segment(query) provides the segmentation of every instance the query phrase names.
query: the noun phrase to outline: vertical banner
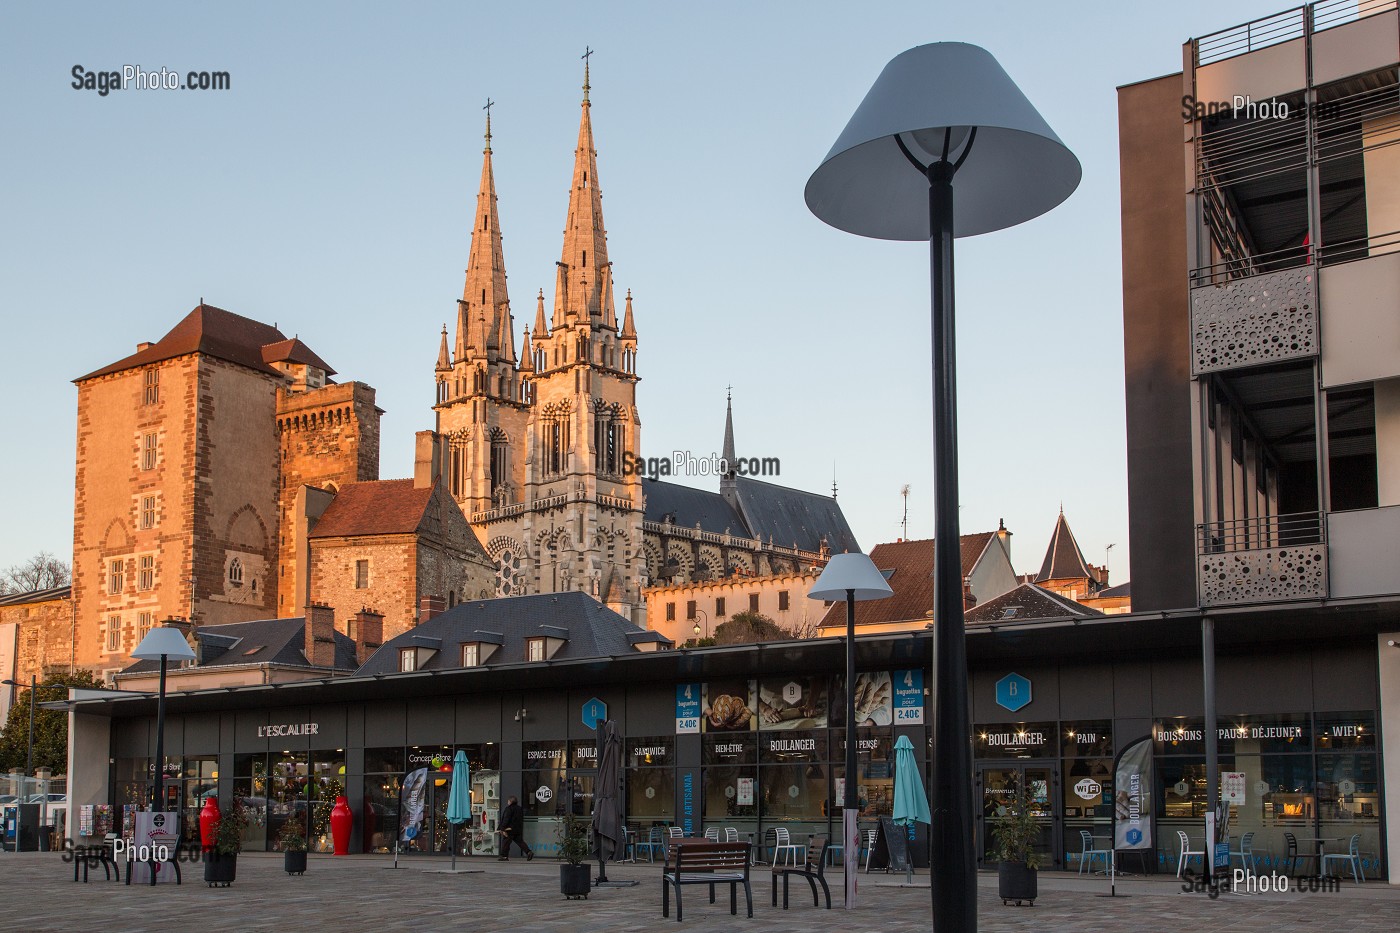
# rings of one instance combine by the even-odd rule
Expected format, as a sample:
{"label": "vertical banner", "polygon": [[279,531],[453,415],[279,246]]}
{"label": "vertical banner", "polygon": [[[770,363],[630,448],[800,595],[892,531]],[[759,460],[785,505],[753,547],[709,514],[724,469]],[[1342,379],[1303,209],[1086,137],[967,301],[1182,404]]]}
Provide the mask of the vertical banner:
{"label": "vertical banner", "polygon": [[676,734],[700,734],[701,694],[701,685],[697,683],[677,684],[676,691]]}
{"label": "vertical banner", "polygon": [[1114,770],[1114,796],[1115,850],[1149,850],[1153,849],[1152,830],[1152,796],[1154,784],[1153,761],[1153,742],[1149,735],[1127,746],[1119,755]]}

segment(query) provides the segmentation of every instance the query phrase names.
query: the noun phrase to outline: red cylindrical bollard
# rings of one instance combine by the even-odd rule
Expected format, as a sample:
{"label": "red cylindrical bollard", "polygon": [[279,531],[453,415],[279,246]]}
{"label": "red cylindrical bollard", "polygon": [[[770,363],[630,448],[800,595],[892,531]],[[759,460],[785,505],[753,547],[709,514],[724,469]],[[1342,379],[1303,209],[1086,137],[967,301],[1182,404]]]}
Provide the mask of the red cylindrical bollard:
{"label": "red cylindrical bollard", "polygon": [[217,830],[221,817],[216,795],[212,793],[205,797],[205,802],[199,816],[200,835],[202,848],[207,851],[213,847]]}
{"label": "red cylindrical bollard", "polygon": [[349,855],[349,844],[353,820],[353,815],[345,796],[338,796],[330,817],[334,849],[334,855]]}

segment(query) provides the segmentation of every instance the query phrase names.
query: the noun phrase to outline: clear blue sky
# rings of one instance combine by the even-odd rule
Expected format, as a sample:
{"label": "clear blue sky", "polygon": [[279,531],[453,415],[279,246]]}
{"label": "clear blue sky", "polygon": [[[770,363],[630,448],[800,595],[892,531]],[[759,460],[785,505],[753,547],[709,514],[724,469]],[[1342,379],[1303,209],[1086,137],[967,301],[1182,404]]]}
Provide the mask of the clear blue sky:
{"label": "clear blue sky", "polygon": [[[927,247],[862,239],[824,226],[803,205],[803,186],[884,64],[903,49],[934,40],[972,41],[991,50],[1084,164],[1081,188],[1059,209],[1019,228],[959,242],[957,267],[963,531],[990,530],[1005,518],[1018,571],[1037,570],[1061,503],[1091,562],[1111,543],[1115,583],[1127,574],[1127,535],[1115,86],[1180,70],[1182,41],[1284,8],[1283,2],[1079,3],[595,3],[289,4],[6,4],[0,12],[0,191],[0,308],[3,318],[0,568],[44,550],[71,555],[76,390],[69,381],[160,337],[201,299],[299,335],[341,374],[374,385],[383,409],[382,477],[410,475],[413,432],[430,426],[438,334],[460,295],[480,166],[484,99],[492,97],[496,177],[517,335],[532,319],[536,289],[552,294],[576,135],[584,45],[592,46],[593,121],[616,285],[635,294],[644,455],[719,449],[726,385],[732,382],[739,453],[781,457],[784,484],[829,491],[834,465],[845,512],[865,548],[900,535],[901,486],[910,484],[909,536],[933,535]],[[75,63],[93,69],[229,70],[227,92],[125,91],[104,97],[70,87]]]}

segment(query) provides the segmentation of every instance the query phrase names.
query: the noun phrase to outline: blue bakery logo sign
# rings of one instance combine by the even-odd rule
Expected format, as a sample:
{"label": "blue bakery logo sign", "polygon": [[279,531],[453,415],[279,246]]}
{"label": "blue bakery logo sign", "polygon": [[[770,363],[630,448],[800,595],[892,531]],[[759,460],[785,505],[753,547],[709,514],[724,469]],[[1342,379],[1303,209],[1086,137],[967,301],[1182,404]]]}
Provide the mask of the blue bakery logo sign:
{"label": "blue bakery logo sign", "polygon": [[585,726],[594,730],[598,724],[606,720],[607,716],[607,704],[595,697],[584,703],[582,707],[582,721]]}
{"label": "blue bakery logo sign", "polygon": [[1129,845],[1135,846],[1142,842],[1143,836],[1142,831],[1137,828],[1130,828],[1126,834],[1126,839]]}
{"label": "blue bakery logo sign", "polygon": [[1031,702],[1031,684],[1030,680],[1018,674],[1011,673],[996,682],[996,704],[1012,712],[1019,711]]}

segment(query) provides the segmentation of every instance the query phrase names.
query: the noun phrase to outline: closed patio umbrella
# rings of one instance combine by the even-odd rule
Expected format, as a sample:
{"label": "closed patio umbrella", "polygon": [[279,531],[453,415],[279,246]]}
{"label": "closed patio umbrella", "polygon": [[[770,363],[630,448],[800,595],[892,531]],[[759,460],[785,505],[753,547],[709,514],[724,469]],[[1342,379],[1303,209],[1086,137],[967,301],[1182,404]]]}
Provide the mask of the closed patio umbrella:
{"label": "closed patio umbrella", "polygon": [[[895,775],[893,813],[893,822],[900,826],[909,826],[916,822],[931,824],[931,818],[926,791],[919,773],[913,744],[907,736],[901,735],[895,745]],[[912,856],[906,863],[908,879],[912,880]]]}
{"label": "closed patio umbrella", "polygon": [[620,780],[622,743],[615,722],[610,719],[599,724],[596,729],[598,760],[592,820],[594,851],[600,862],[599,883],[607,882],[605,865],[608,860],[616,860],[617,854],[625,847],[625,831],[620,802],[621,784]]}
{"label": "closed patio umbrella", "polygon": [[472,819],[469,766],[465,751],[459,749],[454,758],[447,810],[447,818],[452,827],[452,857],[451,868],[455,870],[457,847],[456,841],[457,829],[460,824],[467,823]]}

